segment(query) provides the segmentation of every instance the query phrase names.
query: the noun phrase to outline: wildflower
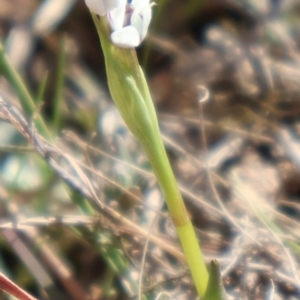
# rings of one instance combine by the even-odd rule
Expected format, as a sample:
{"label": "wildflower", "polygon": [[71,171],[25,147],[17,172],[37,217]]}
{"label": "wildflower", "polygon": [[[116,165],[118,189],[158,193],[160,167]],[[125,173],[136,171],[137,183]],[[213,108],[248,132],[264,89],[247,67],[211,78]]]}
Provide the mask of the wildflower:
{"label": "wildflower", "polygon": [[107,15],[109,21],[112,29],[111,40],[117,46],[125,48],[132,48],[138,46],[146,36],[150,22],[152,13],[151,9],[152,5],[148,0],[132,0],[129,4],[127,0],[85,0],[86,4],[91,11],[102,16]]}
{"label": "wildflower", "polygon": [[146,36],[150,22],[152,13],[151,9],[152,5],[149,4],[149,0],[132,0],[132,2],[123,4],[120,5],[108,13],[108,18],[111,25],[113,31],[111,35],[111,39],[113,43],[117,46],[125,48],[130,48],[138,46]]}

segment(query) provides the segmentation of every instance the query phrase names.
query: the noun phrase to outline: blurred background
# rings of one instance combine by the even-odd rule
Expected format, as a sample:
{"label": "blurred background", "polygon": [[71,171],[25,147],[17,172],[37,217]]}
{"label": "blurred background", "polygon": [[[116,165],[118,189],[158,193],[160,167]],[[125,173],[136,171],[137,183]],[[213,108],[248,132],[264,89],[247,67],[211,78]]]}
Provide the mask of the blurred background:
{"label": "blurred background", "polygon": [[[197,299],[170,219],[148,162],[141,148],[123,123],[109,95],[100,43],[89,12],[83,0],[0,0],[0,50],[5,52],[10,63],[9,67],[0,61],[0,271],[32,295],[41,299]],[[215,258],[219,261],[224,285],[230,299],[300,299],[299,265],[300,239],[300,2],[296,0],[171,0],[157,0],[148,36],[137,50],[140,63],[146,74],[157,110],[163,138],[169,157],[208,262]],[[10,296],[0,292],[0,299],[15,299]]]}

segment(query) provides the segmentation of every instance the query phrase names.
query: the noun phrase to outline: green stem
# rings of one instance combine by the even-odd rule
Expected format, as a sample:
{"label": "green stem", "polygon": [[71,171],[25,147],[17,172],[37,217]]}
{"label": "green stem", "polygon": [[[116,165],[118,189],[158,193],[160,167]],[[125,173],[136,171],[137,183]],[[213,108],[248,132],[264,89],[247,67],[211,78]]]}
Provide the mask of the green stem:
{"label": "green stem", "polygon": [[66,39],[64,36],[60,44],[60,53],[59,53],[57,70],[56,79],[56,85],[53,104],[54,104],[53,109],[53,122],[54,132],[56,132],[57,133],[60,127],[61,123],[61,104],[63,100],[63,95],[65,80],[65,74],[66,56],[65,49]]}
{"label": "green stem", "polygon": [[174,224],[180,241],[192,276],[198,293],[200,297],[204,296],[208,282],[208,274],[205,262],[191,221],[188,214],[171,167],[164,147],[160,137],[156,144],[148,145],[143,145],[149,160],[152,166],[158,182],[163,192],[170,215]]}
{"label": "green stem", "polygon": [[152,166],[158,182],[162,190],[172,219],[174,224],[196,287],[198,293],[201,298],[204,296],[208,282],[208,274],[205,263],[195,232],[188,214],[167,156],[160,134],[155,109],[142,71],[139,66],[134,49],[122,49],[114,46],[109,39],[110,30],[106,18],[99,19],[92,14],[100,39],[102,48],[104,53],[109,88],[113,99],[123,118],[129,128],[141,143],[145,151]]}
{"label": "green stem", "polygon": [[[20,100],[23,109],[28,116],[32,116],[36,109],[34,101],[21,78],[17,72],[11,64],[5,54],[5,53],[2,45],[0,41],[0,73],[4,74],[7,79],[14,88]],[[35,120],[37,127],[44,137],[50,138],[50,135],[43,120],[40,116],[37,116]]]}

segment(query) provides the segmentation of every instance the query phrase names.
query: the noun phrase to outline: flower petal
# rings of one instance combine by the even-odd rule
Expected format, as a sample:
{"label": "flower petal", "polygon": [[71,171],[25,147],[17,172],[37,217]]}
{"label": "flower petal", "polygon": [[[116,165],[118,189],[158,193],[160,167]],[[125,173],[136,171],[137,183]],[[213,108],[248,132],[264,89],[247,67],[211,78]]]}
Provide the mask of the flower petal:
{"label": "flower petal", "polygon": [[133,6],[134,10],[142,10],[147,7],[149,6],[150,1],[148,0],[132,0],[131,5]]}
{"label": "flower petal", "polygon": [[141,40],[140,41],[140,36],[138,32],[135,27],[131,26],[127,26],[119,30],[115,31],[111,34],[111,39],[113,43],[117,46],[124,48],[133,48],[139,45]]}
{"label": "flower petal", "polygon": [[130,22],[131,22],[131,25],[135,27],[138,32],[140,36],[140,38],[142,41],[145,37],[147,33],[151,18],[151,16],[152,12],[150,7],[148,5],[148,7],[144,9],[141,11],[135,10],[132,14]]}
{"label": "flower petal", "polygon": [[136,29],[139,34],[141,40],[142,33],[143,31],[143,21],[142,14],[140,12],[136,11],[134,11],[131,16],[130,20],[130,24]]}
{"label": "flower petal", "polygon": [[124,0],[85,0],[85,2],[88,8],[93,12],[97,14],[102,16],[109,12],[113,9],[117,7],[123,3],[128,1]]}
{"label": "flower petal", "polygon": [[119,30],[123,27],[124,23],[126,8],[126,0],[125,1],[125,3],[120,5],[111,11],[110,12],[108,15],[109,20],[113,31]]}
{"label": "flower petal", "polygon": [[144,10],[143,11],[143,28],[141,37],[142,41],[145,37],[148,31],[148,29],[152,16],[152,10],[150,6],[147,6],[149,7]]}

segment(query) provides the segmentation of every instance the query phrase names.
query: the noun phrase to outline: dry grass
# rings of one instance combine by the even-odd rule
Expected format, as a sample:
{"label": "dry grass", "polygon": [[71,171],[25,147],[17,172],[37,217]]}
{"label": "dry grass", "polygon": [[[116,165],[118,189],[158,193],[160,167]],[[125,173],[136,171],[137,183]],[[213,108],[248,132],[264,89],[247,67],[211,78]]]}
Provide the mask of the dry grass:
{"label": "dry grass", "polygon": [[[95,32],[83,2],[69,2],[69,14],[59,10],[52,16],[49,10],[41,20],[37,18],[39,3],[28,0],[18,4],[24,9],[15,14],[13,8],[19,1],[2,1],[0,8],[0,35],[6,43],[9,57],[33,95],[41,95],[42,106],[29,116],[23,111],[15,87],[10,85],[4,76],[0,77],[0,187],[1,239],[0,270],[16,283],[39,299],[141,299],[142,292],[150,299],[196,299],[195,293],[175,233],[149,165],[139,145],[125,127],[110,99],[105,86],[104,66]],[[139,50],[158,109],[162,133],[172,164],[208,261],[215,258],[220,262],[222,276],[228,295],[233,299],[298,299],[300,295],[299,270],[300,194],[299,97],[300,93],[299,4],[295,1],[272,6],[260,6],[249,0],[242,5],[237,1],[207,1],[195,8],[191,0],[184,5],[180,1],[158,6],[156,25],[145,46]],[[203,104],[203,117],[198,111],[199,85],[205,86],[211,95],[209,101]],[[47,139],[36,129],[35,121],[39,115],[44,119],[52,137]],[[62,66],[58,66],[62,36],[65,36],[65,60]],[[46,75],[48,79],[43,92],[42,82]]]}

